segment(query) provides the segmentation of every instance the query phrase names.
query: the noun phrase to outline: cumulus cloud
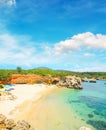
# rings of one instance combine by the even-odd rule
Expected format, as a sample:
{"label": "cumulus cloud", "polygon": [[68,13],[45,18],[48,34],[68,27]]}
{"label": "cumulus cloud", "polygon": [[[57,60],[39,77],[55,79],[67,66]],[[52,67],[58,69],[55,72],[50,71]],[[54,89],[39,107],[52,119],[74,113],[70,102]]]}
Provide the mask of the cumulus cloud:
{"label": "cumulus cloud", "polygon": [[7,5],[12,6],[12,5],[16,5],[16,1],[14,0],[8,0],[7,3]]}
{"label": "cumulus cloud", "polygon": [[80,69],[74,71],[85,72],[102,72],[106,71],[106,66],[104,65],[99,64],[98,66],[88,67],[84,67]]}
{"label": "cumulus cloud", "polygon": [[92,53],[84,53],[84,56],[89,57],[94,56],[94,54]]}
{"label": "cumulus cloud", "polygon": [[[43,43],[43,47],[42,48],[42,44],[37,43],[30,38],[30,36],[24,35],[14,35],[8,32],[4,33],[6,34],[0,34],[0,66],[3,65],[1,66],[5,65],[7,69],[9,64],[9,66],[19,66],[33,68],[31,67],[42,66],[53,66],[56,68],[57,65],[59,67],[57,68],[62,68],[66,69],[70,68],[70,70],[73,66],[73,70],[86,71],[93,70],[91,71],[101,70],[101,61],[104,61],[104,65],[106,64],[103,58],[101,60],[97,58],[95,59],[96,56],[95,51],[89,51],[89,49],[85,49],[88,51],[82,51],[86,48],[96,48],[100,48],[104,50],[103,52],[104,55],[106,48],[106,36],[101,34],[98,34],[94,35],[94,34],[89,32],[76,35],[75,35],[71,38],[64,41],[60,41],[59,43],[55,43],[54,45]],[[85,67],[86,65],[81,70],[81,67],[83,63],[88,62],[89,58],[86,57],[90,57],[93,56],[90,59],[91,64],[92,64],[91,68],[87,68]],[[92,67],[96,62],[96,64],[100,63],[100,66],[94,67]],[[78,66],[74,66],[77,64],[78,64]],[[106,70],[105,66],[104,69]],[[102,52],[100,52],[101,53],[102,55]],[[80,55],[79,53],[80,51]],[[85,56],[85,60],[84,58]]]}
{"label": "cumulus cloud", "polygon": [[62,41],[58,42],[60,43],[55,44],[54,49],[54,50],[56,54],[67,53],[74,50],[78,50],[82,48],[81,47],[91,48],[102,49],[106,49],[106,35],[98,34],[94,34],[90,32],[86,32],[84,33],[80,33],[82,34],[75,35],[69,39]]}
{"label": "cumulus cloud", "polygon": [[26,35],[25,36],[13,35],[9,33],[5,33],[7,34],[0,34],[0,63],[1,63],[0,65],[8,67],[8,65],[17,66],[21,65],[19,66],[30,67],[30,69],[33,65],[35,67],[37,65],[39,66],[41,64],[47,64],[53,62],[52,58],[51,60],[51,55],[48,55],[48,54],[45,49],[41,51],[41,50],[38,49],[40,48],[37,43],[32,41],[31,38]]}
{"label": "cumulus cloud", "polygon": [[[0,57],[1,55],[0,60],[0,61],[3,65],[3,63],[6,64],[26,64],[28,59],[30,62],[30,57],[32,57],[34,52],[36,52],[35,48],[32,47],[27,45],[27,43],[30,43],[30,39],[28,42],[28,38],[26,41],[24,37],[25,36],[14,36],[10,34],[1,34],[0,37]],[[24,46],[21,44],[25,44],[26,42],[26,45]],[[24,38],[24,42],[23,40]]]}
{"label": "cumulus cloud", "polygon": [[0,5],[3,6],[15,6],[16,4],[16,0],[0,0]]}

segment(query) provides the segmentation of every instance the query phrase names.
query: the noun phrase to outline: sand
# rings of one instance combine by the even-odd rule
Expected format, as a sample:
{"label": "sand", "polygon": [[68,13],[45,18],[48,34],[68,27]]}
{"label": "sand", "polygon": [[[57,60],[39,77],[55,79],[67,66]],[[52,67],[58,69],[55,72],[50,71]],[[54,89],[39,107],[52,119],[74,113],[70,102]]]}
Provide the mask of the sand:
{"label": "sand", "polygon": [[32,85],[15,85],[13,90],[10,92],[18,98],[14,100],[10,100],[0,101],[0,113],[4,114],[5,115],[9,118],[12,118],[16,120],[14,121],[23,120],[28,121],[31,125],[34,128],[38,130],[78,130],[78,128],[82,127],[83,126],[88,126],[89,128],[89,125],[88,125],[78,117],[77,116],[71,109],[64,105],[64,103],[60,101],[58,102],[57,98],[52,98],[51,100],[51,94],[53,91],[57,91],[58,88],[57,87],[53,85],[49,86],[44,84],[36,84]]}
{"label": "sand", "polygon": [[[6,117],[11,118],[15,118],[19,111],[16,108],[22,104],[27,101],[34,101],[32,100],[36,101],[42,96],[42,92],[47,91],[45,90],[49,90],[54,87],[56,86],[52,85],[50,86],[43,84],[34,84],[32,85],[24,84],[22,85],[15,85],[13,86],[14,90],[10,91],[12,94],[16,96],[16,99],[14,100],[8,100],[0,101],[0,113],[5,115]],[[14,111],[15,109],[15,113]]]}
{"label": "sand", "polygon": [[37,130],[78,130],[80,127],[85,126],[91,127],[85,123],[87,122],[85,122],[78,117],[72,109],[68,107],[61,101],[58,102],[58,98],[56,101],[56,98],[52,99],[51,94],[52,93],[54,93],[58,89],[60,88],[55,88],[57,89],[51,89],[42,93],[42,95],[37,101],[33,99],[34,100],[27,101],[25,102],[15,109],[16,110],[14,111],[19,110],[18,114],[16,116],[15,120],[17,120],[18,122],[19,119],[28,121],[34,129],[35,127],[36,129]]}

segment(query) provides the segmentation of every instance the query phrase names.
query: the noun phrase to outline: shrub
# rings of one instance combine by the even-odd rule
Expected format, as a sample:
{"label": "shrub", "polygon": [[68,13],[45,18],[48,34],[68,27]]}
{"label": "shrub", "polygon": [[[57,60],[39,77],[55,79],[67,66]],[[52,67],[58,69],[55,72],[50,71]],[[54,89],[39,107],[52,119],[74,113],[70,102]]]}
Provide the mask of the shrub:
{"label": "shrub", "polygon": [[3,88],[4,88],[2,84],[0,84],[0,89]]}

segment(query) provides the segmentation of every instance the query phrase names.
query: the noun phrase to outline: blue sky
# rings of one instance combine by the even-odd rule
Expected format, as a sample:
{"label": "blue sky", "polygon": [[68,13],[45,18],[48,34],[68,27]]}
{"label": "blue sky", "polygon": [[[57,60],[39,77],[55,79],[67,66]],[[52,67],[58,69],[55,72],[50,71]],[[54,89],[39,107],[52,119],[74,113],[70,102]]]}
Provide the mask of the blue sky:
{"label": "blue sky", "polygon": [[106,71],[106,4],[105,0],[45,0],[0,0],[0,68],[16,68],[18,65],[25,69],[33,68],[43,66],[48,67],[54,69],[62,69],[74,71]]}

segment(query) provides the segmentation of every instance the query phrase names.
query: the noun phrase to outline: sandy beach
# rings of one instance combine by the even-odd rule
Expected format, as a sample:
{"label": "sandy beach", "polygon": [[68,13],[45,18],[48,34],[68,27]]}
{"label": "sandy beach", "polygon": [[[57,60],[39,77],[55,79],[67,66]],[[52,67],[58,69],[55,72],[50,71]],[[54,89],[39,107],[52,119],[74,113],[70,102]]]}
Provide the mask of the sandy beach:
{"label": "sandy beach", "polygon": [[56,130],[54,129],[63,130],[77,130],[82,126],[88,126],[85,121],[83,121],[74,113],[72,109],[68,107],[59,99],[60,97],[56,95],[55,97],[54,94],[56,91],[60,89],[55,86],[56,85],[50,85],[50,86],[43,84],[35,84],[31,85],[25,84],[23,85],[14,85],[14,90],[10,91],[15,97],[16,95],[16,99],[12,100],[1,100],[0,103],[0,113],[6,116],[7,118],[12,119],[13,119],[18,122],[20,120],[24,120],[28,122],[32,127],[38,130]]}
{"label": "sandy beach", "polygon": [[44,84],[32,84],[34,85],[27,84],[23,84],[21,85],[15,85],[13,86],[14,90],[10,91],[16,98],[17,99],[11,100],[4,100],[0,101],[0,113],[5,115],[6,117],[11,118],[15,118],[18,113],[18,111],[13,112],[16,108],[22,104],[27,101],[34,101],[32,100],[36,101],[41,97],[43,92],[50,90],[50,89],[56,87],[53,85],[49,86]]}
{"label": "sandy beach", "polygon": [[[58,103],[59,98],[58,96],[56,100],[56,96],[53,100],[52,97],[52,93],[56,92],[56,91],[60,89],[56,88],[51,87],[54,89],[46,89],[46,91],[42,91],[41,93],[42,97],[41,95],[36,101],[33,97],[32,99],[28,101],[28,100],[23,103],[17,107],[11,112],[15,113],[18,111],[18,114],[15,115],[15,119],[16,121],[21,120],[25,120],[30,123],[32,127],[38,130],[56,130],[54,129],[63,130],[78,130],[80,127],[85,126],[90,127],[86,122],[82,120],[75,114],[71,108],[66,108],[68,107],[64,105],[62,101],[59,101]],[[90,130],[92,129],[87,129]]]}

